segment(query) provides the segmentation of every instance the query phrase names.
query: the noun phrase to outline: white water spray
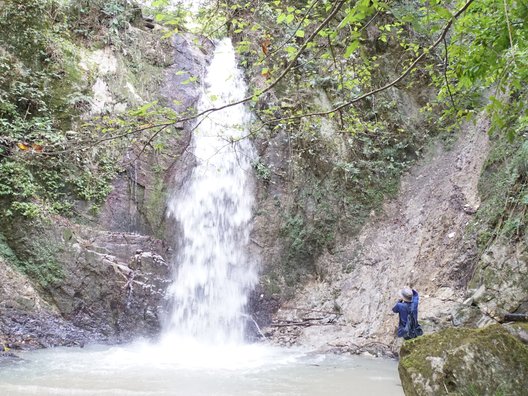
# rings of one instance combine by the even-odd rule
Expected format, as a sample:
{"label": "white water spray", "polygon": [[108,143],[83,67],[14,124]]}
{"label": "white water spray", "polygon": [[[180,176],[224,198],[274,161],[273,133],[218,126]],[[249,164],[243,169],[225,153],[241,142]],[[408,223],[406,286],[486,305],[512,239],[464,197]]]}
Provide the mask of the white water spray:
{"label": "white water spray", "polygon": [[[173,310],[165,330],[167,336],[183,337],[214,344],[239,343],[243,341],[246,320],[245,313],[248,291],[257,283],[257,268],[247,253],[254,192],[251,161],[254,156],[254,148],[247,137],[250,115],[244,105],[237,105],[212,113],[200,122],[194,132],[192,148],[197,164],[182,190],[174,194],[169,203],[169,215],[174,217],[183,233],[175,265],[176,271],[169,293],[173,302]],[[218,43],[211,63],[207,70],[205,81],[205,88],[198,106],[198,112],[237,101],[244,98],[247,89],[241,72],[238,68],[233,47],[229,38]]]}

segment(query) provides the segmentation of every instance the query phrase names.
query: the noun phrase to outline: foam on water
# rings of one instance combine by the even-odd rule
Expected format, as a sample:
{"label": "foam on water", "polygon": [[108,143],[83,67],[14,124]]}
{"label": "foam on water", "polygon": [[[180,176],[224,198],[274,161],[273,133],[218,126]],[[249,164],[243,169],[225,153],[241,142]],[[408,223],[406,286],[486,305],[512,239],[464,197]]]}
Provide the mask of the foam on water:
{"label": "foam on water", "polygon": [[218,371],[232,371],[243,372],[290,364],[305,355],[305,352],[292,350],[288,351],[260,344],[208,344],[194,338],[186,338],[178,336],[164,338],[161,343],[153,344],[146,342],[138,342],[127,348],[116,347],[109,350],[103,360],[108,363],[109,367],[135,367],[138,363],[142,366],[165,368],[164,367],[191,371],[196,370],[201,371],[205,370]]}
{"label": "foam on water", "polygon": [[386,360],[311,354],[300,350],[282,349],[259,345],[224,346],[208,348],[202,344],[182,345],[180,339],[173,344],[156,344],[140,342],[122,346],[91,346],[84,348],[57,348],[19,354],[25,360],[0,369],[0,395],[5,396],[39,395],[68,396],[100,395],[155,396],[171,395],[192,396],[279,396],[341,396],[353,394],[399,396],[403,395],[396,370],[396,362]]}

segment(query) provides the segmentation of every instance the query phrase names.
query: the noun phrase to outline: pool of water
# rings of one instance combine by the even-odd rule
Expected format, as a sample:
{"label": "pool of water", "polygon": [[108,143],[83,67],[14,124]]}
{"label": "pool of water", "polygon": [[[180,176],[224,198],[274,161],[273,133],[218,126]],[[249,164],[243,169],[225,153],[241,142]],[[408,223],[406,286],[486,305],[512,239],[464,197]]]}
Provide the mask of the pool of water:
{"label": "pool of water", "polygon": [[0,367],[0,396],[26,395],[109,396],[129,395],[146,396],[178,395],[185,396],[256,396],[264,395],[285,396],[314,396],[318,395],[335,396],[356,394],[367,395],[403,395],[397,371],[397,362],[390,360],[351,356],[322,355],[294,349],[284,349],[261,345],[230,345],[221,347],[196,344],[192,340],[171,343],[153,344],[138,342],[124,346],[90,346],[83,348],[58,348],[18,353],[22,360]]}

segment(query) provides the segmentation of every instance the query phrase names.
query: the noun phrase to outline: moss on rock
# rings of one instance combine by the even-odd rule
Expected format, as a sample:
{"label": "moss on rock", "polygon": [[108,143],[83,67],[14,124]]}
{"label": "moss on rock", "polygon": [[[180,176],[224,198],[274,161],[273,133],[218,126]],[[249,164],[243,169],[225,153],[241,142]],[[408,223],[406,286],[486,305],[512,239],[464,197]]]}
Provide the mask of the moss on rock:
{"label": "moss on rock", "polygon": [[522,395],[528,388],[528,347],[501,325],[494,325],[481,329],[448,329],[404,343],[400,353],[401,357],[399,368],[400,377],[406,395],[495,395],[499,394]]}

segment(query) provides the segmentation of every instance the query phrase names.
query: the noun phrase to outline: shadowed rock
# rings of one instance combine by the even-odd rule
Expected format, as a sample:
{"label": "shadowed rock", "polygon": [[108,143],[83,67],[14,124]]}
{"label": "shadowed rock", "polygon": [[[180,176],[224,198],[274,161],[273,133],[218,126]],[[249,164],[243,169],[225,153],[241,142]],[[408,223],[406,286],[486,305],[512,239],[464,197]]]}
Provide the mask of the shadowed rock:
{"label": "shadowed rock", "polygon": [[447,329],[435,334],[418,338],[409,342],[405,342],[401,350],[401,358],[399,368],[400,377],[406,396],[458,394],[493,395],[497,394],[512,395],[523,395],[528,387],[528,347],[501,325],[493,325],[482,329]]}

